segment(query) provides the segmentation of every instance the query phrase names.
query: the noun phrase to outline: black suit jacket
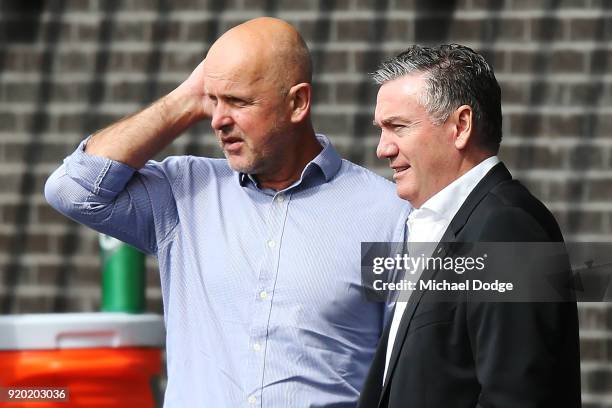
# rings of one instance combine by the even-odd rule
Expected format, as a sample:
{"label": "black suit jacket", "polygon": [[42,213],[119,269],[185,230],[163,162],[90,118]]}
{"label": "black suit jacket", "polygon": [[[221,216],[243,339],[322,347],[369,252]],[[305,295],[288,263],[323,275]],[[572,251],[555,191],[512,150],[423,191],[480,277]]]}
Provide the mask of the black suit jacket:
{"label": "black suit jacket", "polygon": [[[580,367],[576,302],[540,303],[505,303],[453,301],[443,302],[427,302],[422,300],[431,292],[423,292],[409,302],[402,317],[391,356],[388,372],[383,387],[383,378],[389,326],[381,339],[359,401],[359,408],[387,407],[392,408],[511,408],[552,408],[580,406]],[[500,163],[491,169],[466,199],[447,229],[440,242],[561,242],[563,238],[555,219],[542,203],[529,193],[527,189],[512,177],[504,165]]]}

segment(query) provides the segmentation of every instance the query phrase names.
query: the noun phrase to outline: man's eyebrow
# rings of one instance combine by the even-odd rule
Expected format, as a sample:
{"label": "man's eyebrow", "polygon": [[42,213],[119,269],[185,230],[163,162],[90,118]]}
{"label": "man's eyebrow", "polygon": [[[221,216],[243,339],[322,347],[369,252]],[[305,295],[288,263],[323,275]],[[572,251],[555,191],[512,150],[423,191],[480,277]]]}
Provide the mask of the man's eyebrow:
{"label": "man's eyebrow", "polygon": [[213,98],[219,98],[225,100],[242,100],[246,101],[247,99],[246,97],[232,93],[223,93],[216,95],[213,94],[209,92],[205,91],[205,93],[208,97]]}
{"label": "man's eyebrow", "polygon": [[376,121],[376,120],[373,121],[373,125],[378,127],[383,126],[388,126],[394,123],[395,122],[400,121],[406,123],[410,122],[409,121],[398,116],[393,116],[386,118],[381,121],[380,126]]}

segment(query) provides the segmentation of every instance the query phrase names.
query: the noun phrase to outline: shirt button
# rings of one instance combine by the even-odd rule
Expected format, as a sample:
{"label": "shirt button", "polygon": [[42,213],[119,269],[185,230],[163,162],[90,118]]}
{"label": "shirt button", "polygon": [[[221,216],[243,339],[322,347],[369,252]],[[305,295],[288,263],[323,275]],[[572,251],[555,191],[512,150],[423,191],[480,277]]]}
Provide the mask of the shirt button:
{"label": "shirt button", "polygon": [[259,352],[261,349],[261,345],[259,343],[255,343],[253,346],[253,350],[257,352]]}
{"label": "shirt button", "polygon": [[284,197],[283,195],[279,195],[276,197],[278,202],[281,203],[284,201]]}
{"label": "shirt button", "polygon": [[268,295],[266,291],[261,291],[259,295],[261,299],[266,299]]}
{"label": "shirt button", "polygon": [[275,242],[274,240],[268,240],[267,244],[269,248],[274,248],[276,243]]}
{"label": "shirt button", "polygon": [[255,396],[250,396],[248,399],[248,403],[251,404],[256,404],[257,400]]}

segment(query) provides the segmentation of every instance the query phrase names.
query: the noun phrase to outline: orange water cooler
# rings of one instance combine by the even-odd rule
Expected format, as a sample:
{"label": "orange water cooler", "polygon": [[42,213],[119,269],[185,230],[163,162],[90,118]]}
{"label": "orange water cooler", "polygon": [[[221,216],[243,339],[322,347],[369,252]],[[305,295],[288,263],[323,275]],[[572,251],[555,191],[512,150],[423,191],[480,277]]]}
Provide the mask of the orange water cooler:
{"label": "orange water cooler", "polygon": [[160,406],[159,378],[162,362],[161,350],[164,343],[165,334],[162,316],[150,314],[103,313],[76,313],[72,314],[41,314],[0,316],[0,385],[1,391],[0,408],[18,407],[47,408],[51,407],[124,408],[152,408]]}

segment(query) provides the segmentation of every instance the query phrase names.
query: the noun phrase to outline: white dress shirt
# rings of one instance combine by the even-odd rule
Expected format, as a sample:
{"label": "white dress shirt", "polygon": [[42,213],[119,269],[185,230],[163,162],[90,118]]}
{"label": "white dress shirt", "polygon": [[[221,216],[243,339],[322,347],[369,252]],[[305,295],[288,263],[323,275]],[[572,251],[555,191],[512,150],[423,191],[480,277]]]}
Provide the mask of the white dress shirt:
{"label": "white dress shirt", "polygon": [[[409,214],[407,222],[408,229],[407,233],[408,255],[413,256],[418,256],[422,253],[415,253],[415,243],[435,243],[439,242],[451,221],[470,193],[491,169],[500,162],[498,156],[492,156],[483,161],[447,186],[428,200],[419,208],[414,210]],[[395,339],[401,319],[407,305],[407,301],[397,301],[396,303],[389,335],[386,354],[386,361],[383,381],[386,376]],[[423,271],[417,271],[417,277]],[[430,256],[431,252],[423,255]],[[433,250],[432,246],[426,246]]]}

